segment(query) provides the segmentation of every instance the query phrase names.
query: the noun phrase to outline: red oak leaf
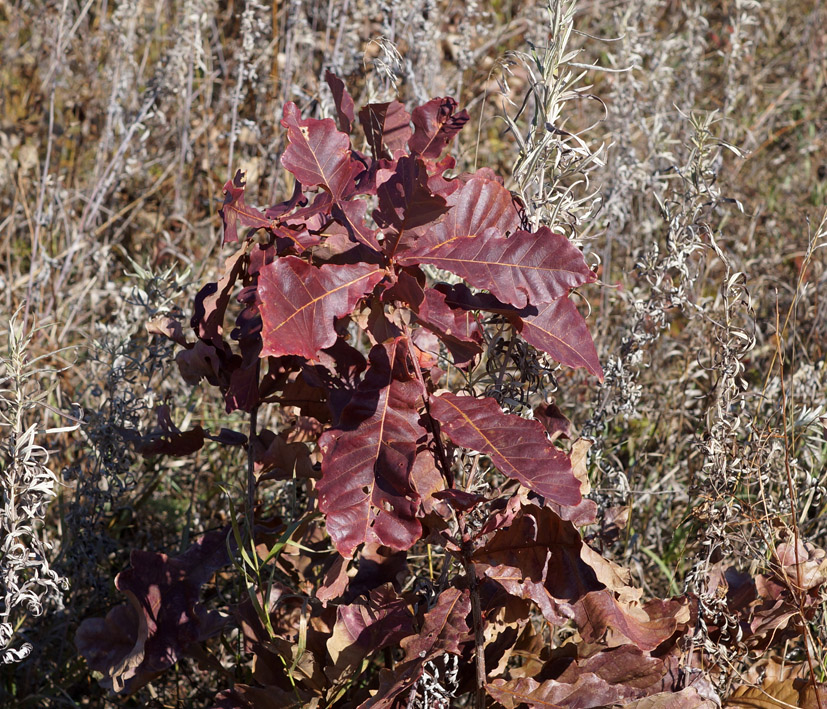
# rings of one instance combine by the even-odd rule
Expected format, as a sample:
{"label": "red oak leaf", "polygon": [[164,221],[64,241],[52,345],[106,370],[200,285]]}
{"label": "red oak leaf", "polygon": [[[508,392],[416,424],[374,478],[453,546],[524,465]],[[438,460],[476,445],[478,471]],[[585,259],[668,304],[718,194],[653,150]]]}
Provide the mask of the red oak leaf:
{"label": "red oak leaf", "polygon": [[389,156],[385,149],[386,146],[391,154],[404,148],[411,136],[411,130],[410,125],[411,117],[402,104],[396,101],[386,103],[378,103],[365,105],[359,112],[359,119],[363,128],[372,152],[376,159]]}
{"label": "red oak leaf", "polygon": [[355,190],[354,177],[364,170],[364,165],[352,157],[349,137],[336,129],[333,119],[301,119],[299,110],[294,103],[288,102],[284,108],[282,124],[288,131],[288,139],[290,144],[281,159],[282,165],[289,171],[306,187],[321,186],[337,201],[348,198]]}
{"label": "red oak leaf", "polygon": [[366,264],[315,267],[296,257],[287,256],[261,268],[257,289],[262,320],[262,357],[294,354],[310,360],[317,359],[320,350],[332,346],[338,337],[334,327],[334,319],[351,313],[360,299],[384,277],[385,271],[376,265]]}
{"label": "red oak leaf", "polygon": [[492,237],[500,237],[516,231],[520,226],[520,219],[511,193],[498,182],[482,177],[473,177],[446,197],[446,203],[450,210],[440,222],[426,231],[418,240],[414,247],[399,259],[403,265],[416,265],[421,262],[420,255],[446,248],[464,237],[484,237],[483,242]]}
{"label": "red oak leaf", "polygon": [[[536,234],[520,230],[506,238],[493,231],[471,231],[469,223],[462,232],[458,231],[461,218],[472,216],[455,207],[448,219],[453,218],[457,228],[453,237],[424,250],[418,245],[410,259],[417,263],[429,263],[459,276],[472,286],[489,290],[499,299],[518,308],[531,304],[536,306],[553,301],[565,295],[573,288],[595,280],[596,276],[587,266],[580,251],[571,244],[565,236],[553,233],[546,227],[541,228]],[[408,263],[403,256],[401,263]]]}
{"label": "red oak leaf", "polygon": [[540,350],[547,353],[563,365],[575,368],[583,367],[603,381],[603,373],[593,341],[586,322],[573,303],[567,296],[548,304],[539,306],[537,314],[521,316],[517,322],[522,336],[528,343]]}
{"label": "red oak leaf", "polygon": [[435,98],[413,110],[412,117],[415,129],[414,134],[408,142],[411,152],[419,154],[426,158],[438,158],[448,144],[470,118],[466,110],[454,114],[457,105],[456,101],[451,98]]}
{"label": "red oak leaf", "polygon": [[490,457],[495,466],[506,476],[516,480],[545,498],[563,505],[576,505],[581,501],[580,482],[574,477],[569,457],[549,441],[541,423],[503,412],[492,398],[461,397],[448,393],[430,399],[430,415],[442,424],[442,429],[454,444],[478,451]]}
{"label": "red oak leaf", "polygon": [[232,179],[225,184],[223,189],[224,203],[219,212],[222,219],[224,230],[223,243],[238,242],[238,225],[254,229],[271,228],[274,222],[257,209],[246,204],[244,197],[244,192],[246,185],[246,173],[242,170],[238,170]]}
{"label": "red oak leaf", "polygon": [[335,105],[337,114],[337,122],[340,131],[347,134],[351,133],[351,125],[354,120],[354,102],[348,91],[342,79],[329,70],[325,72],[325,79],[333,95]]}
{"label": "red oak leaf", "polygon": [[326,517],[327,530],[340,554],[350,558],[360,544],[373,541],[398,550],[409,549],[421,534],[421,526],[415,515],[420,501],[410,479],[419,441],[426,435],[418,423],[424,390],[411,365],[407,339],[400,338],[390,343],[375,346],[370,353],[370,364],[364,379],[342,413],[339,425],[323,434],[318,443],[323,452],[322,479],[318,484],[319,506]]}

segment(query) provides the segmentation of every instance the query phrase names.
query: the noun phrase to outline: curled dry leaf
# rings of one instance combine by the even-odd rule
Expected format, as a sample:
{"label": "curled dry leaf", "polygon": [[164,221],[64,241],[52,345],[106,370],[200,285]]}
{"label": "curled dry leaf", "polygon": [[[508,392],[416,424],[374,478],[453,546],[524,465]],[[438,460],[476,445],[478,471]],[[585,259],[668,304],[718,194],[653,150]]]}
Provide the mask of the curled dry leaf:
{"label": "curled dry leaf", "polygon": [[703,697],[693,688],[687,688],[677,692],[665,692],[633,701],[625,705],[626,709],[718,709],[718,704],[711,700]]}
{"label": "curled dry leaf", "polygon": [[104,674],[103,684],[118,692],[132,693],[185,655],[192,644],[203,641],[220,631],[227,618],[216,611],[208,611],[199,602],[200,587],[210,579],[215,571],[229,563],[225,530],[207,534],[179,557],[135,550],[131,556],[131,567],[116,577],[115,586],[128,597],[129,603],[112,610],[105,620],[94,618],[83,620],[75,637],[77,647],[95,669]]}
{"label": "curled dry leaf", "polygon": [[623,574],[613,565],[587,548],[573,524],[563,520],[550,509],[530,505],[523,508],[508,528],[497,532],[488,542],[474,553],[474,561],[480,564],[480,573],[499,583],[506,591],[520,598],[533,601],[548,622],[557,625],[573,620],[585,641],[595,643],[607,641],[611,645],[622,645],[631,642],[644,651],[652,650],[670,637],[681,624],[687,624],[691,618],[686,600],[638,602],[639,592],[625,585]]}
{"label": "curled dry leaf", "polygon": [[448,588],[440,594],[434,606],[425,614],[422,628],[418,634],[411,635],[400,642],[405,654],[403,661],[396,666],[394,670],[381,670],[379,689],[374,697],[360,705],[360,709],[390,709],[399,695],[410,690],[422,675],[425,664],[446,653],[458,655],[462,653],[463,646],[471,641],[471,633],[466,620],[471,608],[470,595],[468,589]]}
{"label": "curled dry leaf", "polygon": [[802,709],[820,709],[827,705],[827,685],[821,684],[814,688],[813,683],[808,679],[790,679],[779,681],[767,680],[759,686],[753,686],[743,685],[735,689],[723,705],[725,709],[777,709],[795,707]]}
{"label": "curled dry leaf", "polygon": [[809,542],[782,543],[777,546],[774,556],[777,564],[780,568],[778,575],[784,578],[792,587],[801,591],[807,591],[823,585],[827,579],[827,552]]}
{"label": "curled dry leaf", "polygon": [[623,704],[640,693],[630,687],[622,685],[612,685],[596,675],[591,673],[580,674],[572,684],[549,680],[540,683],[532,678],[521,678],[509,681],[497,680],[486,686],[487,693],[507,709],[518,709],[525,706],[535,709],[565,709],[570,708],[585,709]]}
{"label": "curled dry leaf", "polygon": [[396,593],[390,584],[372,590],[367,600],[359,600],[349,605],[338,605],[336,612],[336,623],[326,645],[332,664],[325,668],[325,672],[332,681],[341,682],[345,677],[352,679],[351,675],[361,667],[364,660],[385,647],[393,646],[414,633],[413,617],[408,608],[408,601]]}

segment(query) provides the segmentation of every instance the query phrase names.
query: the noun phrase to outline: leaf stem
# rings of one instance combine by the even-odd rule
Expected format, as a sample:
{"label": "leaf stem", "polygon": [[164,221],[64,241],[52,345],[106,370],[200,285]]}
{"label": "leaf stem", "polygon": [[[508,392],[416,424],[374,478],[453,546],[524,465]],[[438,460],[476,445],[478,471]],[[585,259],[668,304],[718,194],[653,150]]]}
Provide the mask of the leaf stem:
{"label": "leaf stem", "polygon": [[254,449],[257,427],[257,419],[259,406],[257,403],[250,412],[250,427],[248,445],[247,476],[247,513],[250,537],[252,542],[254,535],[254,514],[256,482],[255,475],[255,462]]}

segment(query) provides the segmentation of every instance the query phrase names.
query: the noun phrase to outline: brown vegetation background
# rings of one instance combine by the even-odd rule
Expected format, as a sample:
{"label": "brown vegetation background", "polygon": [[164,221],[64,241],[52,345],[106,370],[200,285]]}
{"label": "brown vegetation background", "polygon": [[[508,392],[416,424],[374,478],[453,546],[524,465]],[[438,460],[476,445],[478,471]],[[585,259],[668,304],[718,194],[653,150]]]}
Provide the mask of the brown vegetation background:
{"label": "brown vegetation background", "polygon": [[[187,421],[227,423],[221,404],[182,386],[169,350],[145,329],[152,317],[186,308],[193,293],[222,264],[219,207],[222,186],[237,167],[247,170],[247,202],[266,206],[288,195],[279,159],[286,140],[279,122],[284,101],[296,101],[305,116],[331,116],[332,98],[321,77],[328,68],[344,78],[357,103],[397,97],[410,103],[451,94],[472,116],[459,138],[460,170],[489,165],[512,187],[547,168],[518,164],[519,146],[503,115],[524,126],[532,112],[519,110],[535,77],[523,60],[549,41],[546,6],[527,2],[306,0],[267,3],[200,0],[1,0],[0,5],[0,319],[10,327],[3,352],[4,482],[2,606],[15,632],[8,647],[29,656],[0,667],[0,704],[23,707],[111,705],[73,646],[73,632],[84,617],[104,614],[116,598],[113,577],[127,565],[130,548],[180,551],[196,533],[225,523],[229,512],[218,486],[238,484],[239,463],[206,448],[189,462],[143,459],[129,452],[129,432],[150,427],[156,405],[167,402]],[[707,575],[721,560],[755,574],[766,568],[774,545],[797,537],[818,547],[827,546],[825,420],[827,122],[827,8],[818,0],[629,1],[577,2],[572,63],[581,93],[565,103],[555,127],[579,135],[586,154],[598,155],[585,183],[567,175],[574,197],[555,218],[575,235],[604,285],[589,290],[591,328],[608,377],[603,385],[569,373],[557,404],[594,443],[590,460],[592,487],[616,542],[603,552],[629,568],[648,595],[702,592]],[[785,657],[730,657],[724,684],[758,682],[767,663],[801,663],[809,650],[820,682],[827,676],[827,629],[820,611]],[[180,666],[119,706],[207,706],[214,690],[207,675]],[[15,459],[43,469],[40,506],[30,522],[10,498]],[[40,581],[17,562],[11,539],[33,552]]]}

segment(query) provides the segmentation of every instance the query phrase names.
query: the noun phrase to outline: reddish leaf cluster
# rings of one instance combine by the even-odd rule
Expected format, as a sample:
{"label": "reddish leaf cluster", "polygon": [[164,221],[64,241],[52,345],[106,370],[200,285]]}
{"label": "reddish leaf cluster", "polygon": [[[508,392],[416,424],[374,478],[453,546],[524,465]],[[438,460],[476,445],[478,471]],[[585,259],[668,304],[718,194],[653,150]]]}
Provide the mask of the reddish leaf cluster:
{"label": "reddish leaf cluster", "polygon": [[[333,120],[302,119],[295,104],[286,104],[282,121],[289,143],[281,162],[298,183],[292,199],[262,211],[245,204],[243,173],[227,183],[222,210],[225,243],[237,242],[240,226],[248,229],[241,247],[227,259],[223,277],[199,291],[191,324],[196,337],[177,357],[183,377],[192,385],[203,379],[222,390],[228,411],[253,409],[269,402],[294,407],[328,427],[318,441],[323,456],[317,494],[330,536],[341,554],[350,558],[362,544],[382,544],[394,550],[407,550],[424,534],[421,519],[434,504],[426,497],[453,484],[439,430],[455,445],[474,448],[491,457],[499,471],[559,505],[577,505],[581,495],[567,455],[552,444],[541,424],[503,413],[496,401],[437,394],[439,356],[446,350],[456,368],[469,369],[481,355],[484,335],[481,323],[486,313],[497,313],[534,346],[565,364],[603,376],[586,323],[569,298],[570,289],[596,280],[580,253],[565,238],[544,228],[533,234],[522,229],[520,204],[489,170],[447,178],[456,161],[442,153],[468,118],[452,99],[434,99],[408,114],[399,102],[365,106],[358,116],[373,155],[359,153]],[[352,102],[340,81],[331,76],[340,128],[355,124]],[[151,448],[152,452],[190,451],[204,436],[176,434]],[[424,265],[451,272],[482,292],[428,280]],[[352,323],[373,346],[366,361],[350,343]],[[233,297],[239,305],[228,341],[223,328]]]}
{"label": "reddish leaf cluster", "polygon": [[[447,368],[471,373],[485,350],[487,329],[493,321],[564,365],[603,376],[586,323],[568,296],[572,289],[596,280],[577,248],[547,229],[526,231],[519,202],[489,170],[449,177],[456,161],[443,153],[469,117],[449,98],[434,99],[408,113],[399,102],[370,104],[357,113],[369,155],[354,148],[349,134],[358,125],[353,103],[342,81],[329,74],[338,120],[303,119],[294,104],[286,104],[282,121],[289,143],[281,162],[297,181],[292,198],[262,211],[246,204],[243,172],[226,183],[221,211],[225,243],[241,243],[226,261],[224,274],[197,293],[190,341],[170,322],[153,325],[183,347],[177,359],[183,378],[193,386],[204,380],[221,391],[228,411],[279,405],[290,424],[281,431],[251,429],[250,435],[177,430],[167,409],[159,412],[159,429],[140,444],[146,454],[187,454],[209,439],[248,446],[254,485],[294,478],[303,481],[311,509],[292,524],[257,525],[253,541],[262,565],[274,566],[282,583],[263,584],[230,611],[255,662],[251,680],[219,694],[216,707],[240,709],[279,707],[405,707],[428,681],[452,696],[475,692],[478,705],[549,707],[714,707],[717,696],[680,647],[699,622],[696,598],[643,601],[625,572],[589,547],[578,528],[596,521],[596,504],[584,498],[583,445],[566,452],[554,442],[572,428],[555,405],[537,407],[534,421],[504,411],[495,399],[445,391]],[[80,651],[116,691],[133,691],[218,629],[221,619],[199,609],[197,590],[226,559],[212,534],[177,560],[138,552],[116,582],[132,603],[83,624],[77,638]],[[783,584],[767,578],[743,593],[730,579],[729,589],[755,610],[750,628],[755,638],[785,627],[795,610]],[[459,485],[454,462],[461,449],[473,450],[510,484],[489,496]],[[778,568],[809,591],[824,584],[814,549],[795,554],[779,548]],[[420,577],[411,591],[408,550],[428,543],[446,552],[442,577]],[[550,646],[548,629],[565,627],[566,643]],[[437,268],[455,275],[454,284],[433,280]],[[532,616],[546,620],[546,630],[531,622]]]}

